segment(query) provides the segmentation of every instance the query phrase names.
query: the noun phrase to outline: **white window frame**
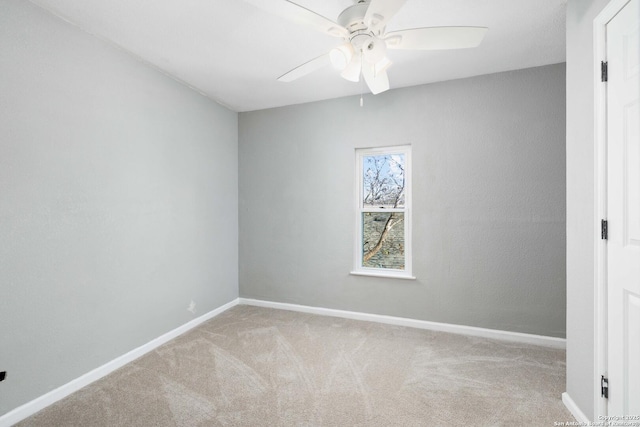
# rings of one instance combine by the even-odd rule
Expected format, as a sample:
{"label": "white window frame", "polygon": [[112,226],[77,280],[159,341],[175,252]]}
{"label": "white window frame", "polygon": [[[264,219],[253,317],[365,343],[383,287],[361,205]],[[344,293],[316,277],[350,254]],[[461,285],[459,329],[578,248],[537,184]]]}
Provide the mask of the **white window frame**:
{"label": "white window frame", "polygon": [[[406,145],[369,148],[355,148],[356,189],[355,202],[355,235],[354,268],[351,274],[378,277],[409,279],[415,279],[412,272],[412,244],[411,240],[412,218],[412,178],[411,145]],[[403,270],[387,268],[379,268],[363,267],[363,249],[362,212],[382,212],[386,213],[397,212],[404,212],[404,251],[405,261]],[[405,175],[404,202],[404,208],[392,209],[373,206],[363,207],[364,182],[363,177],[363,162],[365,157],[370,156],[388,155],[403,154],[405,159],[404,171]]]}

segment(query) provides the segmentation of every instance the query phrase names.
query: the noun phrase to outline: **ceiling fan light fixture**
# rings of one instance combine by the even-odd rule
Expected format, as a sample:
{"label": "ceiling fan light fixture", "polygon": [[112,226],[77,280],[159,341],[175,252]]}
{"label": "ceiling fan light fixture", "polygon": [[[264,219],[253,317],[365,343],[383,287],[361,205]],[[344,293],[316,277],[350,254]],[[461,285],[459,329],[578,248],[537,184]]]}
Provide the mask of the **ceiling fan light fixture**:
{"label": "ceiling fan light fixture", "polygon": [[359,82],[361,73],[362,61],[360,54],[355,54],[349,64],[341,74],[342,77],[347,80],[353,82]]}
{"label": "ceiling fan light fixture", "polygon": [[391,61],[386,57],[378,61],[374,66],[374,73],[375,75],[379,75],[384,72],[392,65],[392,61]]}
{"label": "ceiling fan light fixture", "polygon": [[352,0],[353,4],[342,11],[335,22],[295,3],[296,0],[244,0],[258,7],[284,17],[293,22],[311,27],[322,33],[341,38],[343,44],[289,71],[277,79],[286,82],[292,81],[330,64],[348,81],[358,82],[363,79],[373,94],[384,92],[390,88],[387,70],[393,63],[386,57],[387,49],[418,50],[462,49],[475,47],[480,44],[488,29],[484,27],[458,26],[436,27],[424,27],[386,32],[387,25],[390,20],[403,6],[407,0]]}
{"label": "ceiling fan light fixture", "polygon": [[385,58],[387,47],[385,41],[380,39],[376,37],[371,37],[368,41],[363,44],[362,49],[363,56],[365,60],[373,64],[375,64]]}
{"label": "ceiling fan light fixture", "polygon": [[330,61],[334,69],[341,71],[345,70],[351,61],[353,57],[354,52],[352,47],[350,44],[346,44],[335,48],[330,51],[329,55]]}

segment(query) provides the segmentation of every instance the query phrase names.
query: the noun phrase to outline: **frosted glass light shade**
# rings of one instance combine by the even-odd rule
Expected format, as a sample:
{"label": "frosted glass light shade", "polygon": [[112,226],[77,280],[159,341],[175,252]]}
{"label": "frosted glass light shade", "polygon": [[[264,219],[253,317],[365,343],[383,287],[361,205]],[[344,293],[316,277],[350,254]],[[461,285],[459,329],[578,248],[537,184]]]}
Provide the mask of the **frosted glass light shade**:
{"label": "frosted glass light shade", "polygon": [[339,71],[343,71],[351,61],[354,53],[353,48],[350,44],[346,44],[335,48],[330,51],[329,55],[331,64],[335,69]]}
{"label": "frosted glass light shade", "polygon": [[364,59],[369,62],[374,64],[383,59],[386,55],[387,47],[385,41],[377,38],[373,37],[363,46],[362,50]]}

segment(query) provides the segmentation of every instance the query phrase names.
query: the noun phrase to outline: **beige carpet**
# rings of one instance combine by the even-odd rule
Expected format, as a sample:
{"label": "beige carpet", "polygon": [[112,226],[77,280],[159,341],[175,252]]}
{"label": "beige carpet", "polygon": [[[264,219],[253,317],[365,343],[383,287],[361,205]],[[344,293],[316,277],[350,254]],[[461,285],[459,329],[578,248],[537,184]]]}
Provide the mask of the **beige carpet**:
{"label": "beige carpet", "polygon": [[246,306],[238,306],[18,424],[22,426],[451,426],[553,426],[555,421],[574,420],[561,402],[565,381],[565,354],[562,350],[358,321]]}

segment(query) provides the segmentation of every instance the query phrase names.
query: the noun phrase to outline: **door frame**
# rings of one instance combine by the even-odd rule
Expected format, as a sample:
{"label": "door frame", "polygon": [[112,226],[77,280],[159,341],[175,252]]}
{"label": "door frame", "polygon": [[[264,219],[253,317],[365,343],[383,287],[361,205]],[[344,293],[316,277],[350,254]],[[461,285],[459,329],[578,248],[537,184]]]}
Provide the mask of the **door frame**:
{"label": "door frame", "polygon": [[607,241],[601,239],[601,219],[607,219],[607,84],[601,81],[601,61],[607,61],[606,26],[630,0],[611,0],[594,20],[593,32],[594,36],[594,81],[594,183],[595,187],[594,202],[594,275],[595,282],[594,297],[594,403],[595,421],[600,416],[607,415],[607,400],[600,396],[600,376],[608,372],[608,343],[607,320],[608,316],[607,285]]}

